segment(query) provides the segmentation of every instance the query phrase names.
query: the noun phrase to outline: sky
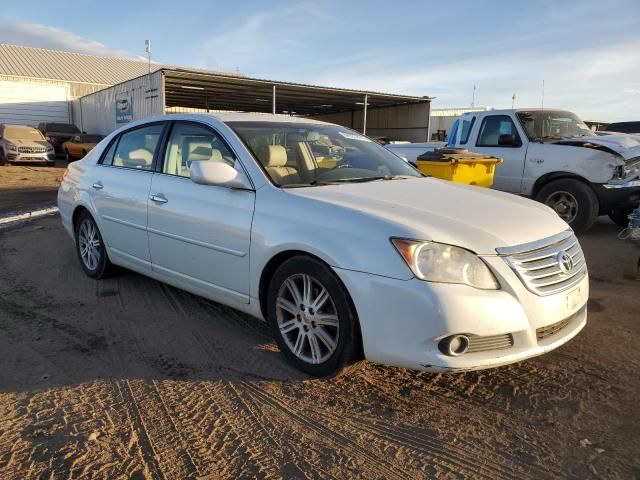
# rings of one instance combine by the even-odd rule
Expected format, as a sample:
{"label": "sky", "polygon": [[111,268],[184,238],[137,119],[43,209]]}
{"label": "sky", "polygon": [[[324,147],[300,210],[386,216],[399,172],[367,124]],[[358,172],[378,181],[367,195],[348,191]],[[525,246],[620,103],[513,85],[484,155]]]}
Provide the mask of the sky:
{"label": "sky", "polygon": [[27,2],[9,2],[0,9],[0,42],[86,53],[145,58],[144,39],[151,39],[153,60],[168,64],[237,72],[253,77],[330,86],[434,97],[433,108],[465,108],[471,106],[475,84],[475,106],[510,108],[515,93],[515,107],[539,107],[542,102],[544,81],[544,107],[572,110],[586,120],[603,121],[640,120],[640,0],[527,1],[523,0],[392,1],[324,0],[290,2],[273,0],[219,1],[194,0],[141,2],[112,0],[58,2],[31,0]]}

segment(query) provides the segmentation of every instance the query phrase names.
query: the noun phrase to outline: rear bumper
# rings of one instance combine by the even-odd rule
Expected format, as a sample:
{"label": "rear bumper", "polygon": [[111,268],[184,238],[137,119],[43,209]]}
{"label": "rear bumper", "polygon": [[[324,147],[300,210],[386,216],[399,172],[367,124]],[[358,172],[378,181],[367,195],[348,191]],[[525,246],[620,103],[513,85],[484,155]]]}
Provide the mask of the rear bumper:
{"label": "rear bumper", "polygon": [[605,213],[614,208],[637,207],[640,203],[640,181],[634,181],[624,184],[597,184],[593,185],[594,190],[598,198],[600,205],[600,213]]}

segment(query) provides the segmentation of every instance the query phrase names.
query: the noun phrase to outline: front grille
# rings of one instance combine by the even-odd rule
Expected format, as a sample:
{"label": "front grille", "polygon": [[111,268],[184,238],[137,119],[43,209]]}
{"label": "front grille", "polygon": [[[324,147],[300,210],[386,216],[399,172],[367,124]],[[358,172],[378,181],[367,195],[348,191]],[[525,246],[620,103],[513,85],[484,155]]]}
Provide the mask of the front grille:
{"label": "front grille", "polygon": [[18,152],[23,153],[46,153],[46,147],[34,146],[35,147],[25,146],[19,146],[18,148]]}
{"label": "front grille", "polygon": [[501,334],[503,335],[487,336],[469,336],[469,346],[467,352],[468,353],[507,349],[512,347],[514,342],[512,334]]}
{"label": "front grille", "polygon": [[568,317],[570,318],[565,319],[553,324],[543,327],[537,329],[536,332],[537,340],[540,341],[544,340],[544,339],[553,335],[566,327],[570,322],[573,317]]}
{"label": "front grille", "polygon": [[[516,273],[528,290],[538,295],[550,295],[567,289],[579,283],[587,273],[586,261],[578,240],[570,230],[562,234],[532,244],[496,249]],[[571,257],[572,268],[568,270],[563,270],[559,258],[564,251]]]}

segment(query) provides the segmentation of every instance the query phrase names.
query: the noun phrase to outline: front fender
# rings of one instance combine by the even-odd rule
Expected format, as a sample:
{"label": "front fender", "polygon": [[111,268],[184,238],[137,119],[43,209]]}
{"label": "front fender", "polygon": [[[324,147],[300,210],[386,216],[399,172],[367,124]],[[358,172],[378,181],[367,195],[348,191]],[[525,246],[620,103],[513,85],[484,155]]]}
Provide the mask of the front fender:
{"label": "front fender", "polygon": [[624,161],[618,156],[602,151],[583,147],[541,143],[530,143],[527,150],[522,188],[525,195],[531,195],[538,179],[550,173],[557,172],[564,172],[584,178],[591,183],[600,184],[608,182],[613,176],[617,166],[624,165]]}
{"label": "front fender", "polygon": [[291,198],[290,194],[276,188],[267,187],[256,191],[256,206],[252,228],[250,260],[251,268],[251,295],[255,297],[259,291],[259,283],[262,272],[271,259],[284,251],[301,251],[317,257],[332,267],[363,272],[405,280],[413,277],[411,272],[390,242],[391,231],[384,223],[363,213],[333,205],[329,207],[325,204],[313,200],[300,197]]}

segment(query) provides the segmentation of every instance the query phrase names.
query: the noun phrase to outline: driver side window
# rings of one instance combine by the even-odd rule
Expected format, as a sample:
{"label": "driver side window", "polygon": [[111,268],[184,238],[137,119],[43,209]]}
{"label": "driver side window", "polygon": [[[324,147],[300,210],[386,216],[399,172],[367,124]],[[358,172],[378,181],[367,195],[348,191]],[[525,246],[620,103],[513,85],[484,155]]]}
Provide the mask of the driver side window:
{"label": "driver side window", "polygon": [[489,147],[508,147],[521,146],[521,140],[514,123],[509,116],[503,115],[486,116],[481,125],[476,146]]}
{"label": "driver side window", "polygon": [[162,169],[162,173],[184,177],[191,177],[189,168],[192,161],[211,161],[224,162],[234,167],[236,159],[234,155],[222,139],[212,130],[204,125],[182,122],[176,122],[173,127],[167,145]]}

